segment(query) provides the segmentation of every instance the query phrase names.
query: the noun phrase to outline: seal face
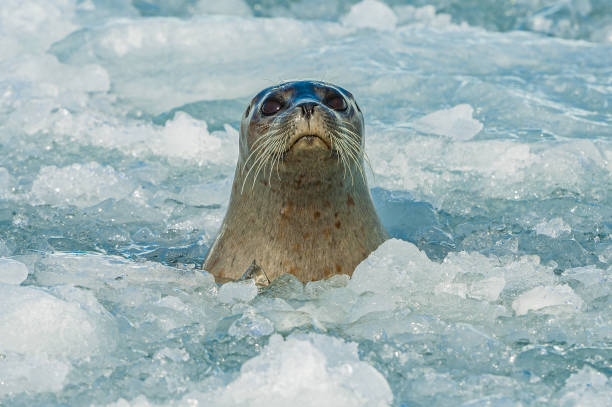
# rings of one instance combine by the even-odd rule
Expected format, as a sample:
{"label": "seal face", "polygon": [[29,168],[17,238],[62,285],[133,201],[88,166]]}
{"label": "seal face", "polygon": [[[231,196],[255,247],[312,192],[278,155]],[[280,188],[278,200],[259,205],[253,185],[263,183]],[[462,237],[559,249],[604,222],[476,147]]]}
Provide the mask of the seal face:
{"label": "seal face", "polygon": [[253,98],[242,117],[239,146],[240,152],[228,210],[219,233],[202,266],[219,280],[238,280],[253,262],[260,266],[271,281],[284,273],[291,273],[303,281],[323,279],[338,273],[352,274],[354,268],[386,239],[387,235],[374,209],[365,177],[364,127],[362,114],[351,93],[337,86],[322,82],[296,80],[265,89]]}

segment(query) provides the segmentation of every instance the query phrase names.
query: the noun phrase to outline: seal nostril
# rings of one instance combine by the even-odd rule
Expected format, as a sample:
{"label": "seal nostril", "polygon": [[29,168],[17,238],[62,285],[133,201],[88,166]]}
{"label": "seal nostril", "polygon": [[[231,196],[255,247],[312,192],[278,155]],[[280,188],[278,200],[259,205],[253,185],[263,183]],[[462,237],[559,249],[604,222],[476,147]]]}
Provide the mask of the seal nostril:
{"label": "seal nostril", "polygon": [[308,103],[302,103],[300,106],[301,109],[303,114],[306,118],[310,118],[313,114],[316,103],[310,102],[306,102]]}

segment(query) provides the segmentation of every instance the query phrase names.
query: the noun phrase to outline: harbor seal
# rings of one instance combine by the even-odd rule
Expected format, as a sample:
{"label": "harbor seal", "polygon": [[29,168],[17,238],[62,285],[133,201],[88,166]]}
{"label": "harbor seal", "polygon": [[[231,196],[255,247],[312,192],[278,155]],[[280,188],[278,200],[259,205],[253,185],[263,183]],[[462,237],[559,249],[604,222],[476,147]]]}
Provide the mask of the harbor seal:
{"label": "harbor seal", "polygon": [[303,282],[323,279],[339,273],[352,275],[356,266],[381,244],[388,236],[377,215],[368,189],[364,166],[364,127],[362,114],[351,93],[335,85],[313,81],[294,81],[266,88],[253,98],[242,117],[239,144],[239,156],[228,209],[219,232],[202,266],[220,282],[239,279],[250,266],[256,265],[263,270],[270,281],[285,273],[291,273]]}

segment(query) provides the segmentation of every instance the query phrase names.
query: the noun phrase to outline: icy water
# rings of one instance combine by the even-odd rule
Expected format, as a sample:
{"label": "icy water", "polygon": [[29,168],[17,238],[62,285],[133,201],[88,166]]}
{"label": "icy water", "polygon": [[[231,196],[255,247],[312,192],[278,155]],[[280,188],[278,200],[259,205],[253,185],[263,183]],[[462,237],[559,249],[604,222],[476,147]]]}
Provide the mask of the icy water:
{"label": "icy water", "polygon": [[[591,406],[612,404],[612,5],[608,0],[519,0],[309,1],[1,0],[0,15],[0,406],[39,406]],[[304,285],[287,275],[260,292],[250,283],[215,284],[210,274],[198,270],[226,211],[236,158],[239,118],[251,96],[266,86],[291,79],[320,79],[353,91],[365,114],[372,194],[383,222],[394,239],[385,243],[357,268],[352,279],[342,276]]]}

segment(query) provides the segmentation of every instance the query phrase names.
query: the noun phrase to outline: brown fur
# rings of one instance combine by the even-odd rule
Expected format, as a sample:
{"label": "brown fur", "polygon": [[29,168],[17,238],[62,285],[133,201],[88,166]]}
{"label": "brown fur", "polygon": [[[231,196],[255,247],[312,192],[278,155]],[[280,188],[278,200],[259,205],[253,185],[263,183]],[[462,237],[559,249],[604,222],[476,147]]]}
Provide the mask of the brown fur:
{"label": "brown fur", "polygon": [[[291,115],[291,127],[287,141],[288,148],[277,168],[259,174],[253,183],[254,173],[245,181],[245,175],[250,167],[245,165],[252,147],[257,145],[255,141],[269,129],[270,119],[255,112],[256,106],[244,118],[241,127],[240,156],[235,175],[229,207],[220,231],[203,265],[204,269],[212,273],[219,280],[238,279],[255,260],[271,281],[284,273],[293,274],[302,281],[320,280],[339,273],[352,274],[355,267],[384,241],[387,235],[375,211],[367,185],[356,167],[347,172],[340,160],[329,150],[331,138],[326,136],[325,107],[318,107],[310,118],[294,112],[300,107],[289,106],[286,113]],[[362,138],[363,132],[363,119],[355,103],[351,117]],[[265,94],[252,103],[264,100]],[[299,137],[312,134],[320,137]],[[284,84],[289,90],[292,84]],[[356,164],[363,166],[361,159]]]}

